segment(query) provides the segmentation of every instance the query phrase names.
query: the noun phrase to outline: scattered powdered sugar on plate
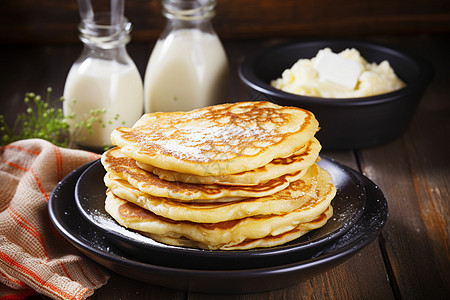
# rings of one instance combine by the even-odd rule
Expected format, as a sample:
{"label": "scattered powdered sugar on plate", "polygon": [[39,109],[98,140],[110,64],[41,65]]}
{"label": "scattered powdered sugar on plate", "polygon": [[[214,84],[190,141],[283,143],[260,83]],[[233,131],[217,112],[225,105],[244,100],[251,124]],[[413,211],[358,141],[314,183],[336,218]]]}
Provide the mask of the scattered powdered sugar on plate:
{"label": "scattered powdered sugar on plate", "polygon": [[122,236],[140,243],[150,244],[156,246],[162,246],[162,244],[156,241],[137,232],[129,230],[119,224],[113,219],[107,215],[96,209],[89,209],[87,212],[88,216],[92,223],[96,224],[96,227],[100,229],[108,234],[122,235]]}

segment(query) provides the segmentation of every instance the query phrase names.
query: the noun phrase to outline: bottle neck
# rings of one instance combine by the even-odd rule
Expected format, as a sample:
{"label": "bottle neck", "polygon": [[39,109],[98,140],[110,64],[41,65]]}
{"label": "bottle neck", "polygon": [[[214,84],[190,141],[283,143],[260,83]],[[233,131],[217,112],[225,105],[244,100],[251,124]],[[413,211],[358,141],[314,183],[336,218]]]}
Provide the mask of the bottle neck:
{"label": "bottle neck", "polygon": [[167,23],[165,31],[162,35],[164,38],[171,30],[186,29],[198,29],[204,32],[214,33],[210,20],[214,17],[216,2],[215,0],[163,0],[162,2],[163,8],[162,13],[167,19]]}
{"label": "bottle neck", "polygon": [[169,19],[184,21],[193,21],[210,20],[215,14],[215,8],[216,4],[215,0],[163,0],[162,2],[163,8],[162,12],[165,17]]}
{"label": "bottle neck", "polygon": [[104,13],[97,13],[93,19],[86,19],[81,21],[78,27],[80,33],[79,38],[88,48],[96,48],[106,50],[119,48],[123,48],[130,40],[130,34],[132,26],[124,16],[120,22],[116,24],[111,24],[111,14],[106,12]]}

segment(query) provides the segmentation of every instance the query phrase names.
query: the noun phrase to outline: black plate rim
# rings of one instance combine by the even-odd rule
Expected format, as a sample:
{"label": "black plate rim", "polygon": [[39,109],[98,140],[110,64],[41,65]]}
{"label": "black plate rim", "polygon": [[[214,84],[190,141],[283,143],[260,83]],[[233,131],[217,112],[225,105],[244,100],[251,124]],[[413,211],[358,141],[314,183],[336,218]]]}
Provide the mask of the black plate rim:
{"label": "black plate rim", "polygon": [[[279,288],[283,288],[335,267],[349,258],[374,240],[379,234],[386,223],[388,212],[387,202],[381,190],[368,178],[354,171],[355,175],[359,176],[365,185],[371,189],[376,195],[371,195],[378,200],[374,205],[372,214],[364,217],[372,219],[376,213],[380,221],[376,227],[371,227],[368,233],[360,234],[350,243],[343,246],[338,250],[309,259],[283,265],[255,269],[235,270],[194,270],[152,265],[103,251],[83,242],[82,238],[71,233],[72,229],[68,228],[62,219],[58,219],[55,205],[59,195],[69,184],[76,185],[73,181],[74,177],[79,176],[82,171],[92,163],[88,163],[67,175],[57,186],[50,197],[48,208],[51,221],[64,238],[84,254],[96,262],[120,274],[145,282],[170,288],[184,290],[188,289],[195,292],[222,293],[232,294],[261,292]],[[367,209],[364,214],[369,214]]]}
{"label": "black plate rim", "polygon": [[[284,262],[287,263],[292,259],[297,259],[300,257],[307,257],[314,251],[319,248],[331,243],[345,234],[359,219],[364,212],[365,202],[366,202],[364,186],[359,178],[351,172],[349,168],[326,157],[322,156],[319,164],[327,163],[339,169],[349,177],[355,185],[359,185],[362,190],[359,199],[358,205],[363,207],[355,213],[354,218],[343,227],[336,229],[329,235],[317,240],[314,240],[309,243],[280,245],[275,247],[246,250],[230,251],[213,251],[207,250],[186,248],[167,245],[153,246],[148,244],[116,232],[111,232],[99,226],[85,210],[77,196],[77,189],[79,189],[81,179],[93,169],[100,168],[101,164],[98,160],[94,162],[84,170],[78,179],[75,188],[75,202],[80,212],[91,225],[101,231],[110,238],[110,241],[123,249],[130,247],[143,247],[154,255],[165,255],[172,256],[176,258],[183,257],[196,260],[196,267],[202,269],[212,269],[216,268],[216,264],[223,265],[222,260],[226,260],[230,263],[229,268],[233,268],[241,261],[245,261],[247,266],[258,265],[270,266],[274,257],[283,257]],[[143,255],[137,254],[136,258],[143,258]],[[189,266],[188,261],[185,265]]]}

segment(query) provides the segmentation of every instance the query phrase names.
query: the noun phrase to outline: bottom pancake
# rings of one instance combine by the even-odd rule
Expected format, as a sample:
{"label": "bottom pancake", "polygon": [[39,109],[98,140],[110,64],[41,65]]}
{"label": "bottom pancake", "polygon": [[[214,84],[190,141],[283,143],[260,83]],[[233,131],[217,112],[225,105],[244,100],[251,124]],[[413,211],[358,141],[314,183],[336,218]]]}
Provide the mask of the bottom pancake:
{"label": "bottom pancake", "polygon": [[247,239],[235,245],[229,244],[216,249],[211,249],[211,246],[200,242],[190,240],[184,237],[176,238],[145,233],[143,234],[159,242],[170,245],[176,246],[216,250],[247,250],[257,248],[267,248],[285,244],[298,238],[306,234],[312,230],[317,229],[325,225],[333,213],[333,209],[331,205],[318,217],[312,221],[300,224],[292,230],[279,234],[275,236],[271,235],[258,239]]}
{"label": "bottom pancake", "polygon": [[108,190],[105,206],[106,211],[122,226],[148,234],[154,235],[156,240],[176,240],[186,239],[194,242],[194,246],[209,249],[245,249],[255,247],[268,247],[286,242],[303,234],[308,227],[300,226],[310,222],[315,223],[326,210],[330,211],[330,204],[336,193],[336,187],[330,182],[317,188],[314,197],[310,197],[304,205],[292,211],[278,215],[271,214],[267,215],[260,215],[216,223],[199,223],[188,221],[177,221],[157,215],[148,210],[120,198]]}

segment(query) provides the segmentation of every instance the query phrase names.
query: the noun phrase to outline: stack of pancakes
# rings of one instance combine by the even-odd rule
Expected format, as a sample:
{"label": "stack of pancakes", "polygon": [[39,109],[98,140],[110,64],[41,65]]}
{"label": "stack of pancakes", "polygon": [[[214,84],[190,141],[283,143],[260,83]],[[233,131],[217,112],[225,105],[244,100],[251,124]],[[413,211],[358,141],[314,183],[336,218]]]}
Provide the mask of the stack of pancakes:
{"label": "stack of pancakes", "polygon": [[101,161],[106,170],[105,183],[108,188],[105,207],[108,213],[121,225],[140,232],[160,242],[172,245],[210,249],[233,250],[280,245],[297,238],[311,230],[323,226],[332,215],[331,201],[336,193],[330,174],[315,163],[319,160],[320,144],[314,136],[318,129],[318,122],[311,112],[297,108],[279,106],[271,103],[254,101],[218,105],[187,112],[153,113],[143,115],[132,128],[120,127],[113,131],[111,138],[116,147],[103,153]]}

